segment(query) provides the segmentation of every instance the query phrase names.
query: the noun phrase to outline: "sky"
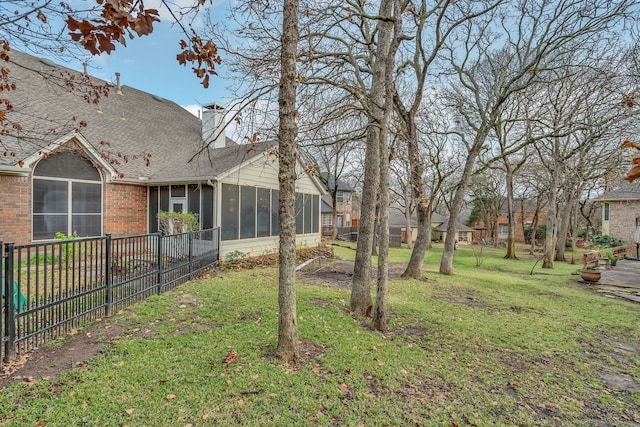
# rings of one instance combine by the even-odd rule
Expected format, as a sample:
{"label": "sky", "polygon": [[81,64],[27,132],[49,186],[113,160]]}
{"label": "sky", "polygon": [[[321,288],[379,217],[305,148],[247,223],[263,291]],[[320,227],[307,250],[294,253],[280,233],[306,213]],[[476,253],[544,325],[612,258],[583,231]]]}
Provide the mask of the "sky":
{"label": "sky", "polygon": [[[223,65],[218,70],[219,76],[210,76],[209,88],[205,89],[193,72],[190,64],[180,66],[175,57],[180,52],[179,41],[185,37],[178,27],[171,24],[170,19],[162,9],[160,9],[161,22],[154,24],[154,30],[150,35],[127,40],[126,47],[116,43],[116,50],[109,55],[103,54],[91,58],[88,64],[88,73],[96,77],[115,83],[115,73],[120,72],[121,85],[130,86],[175,102],[197,115],[197,111],[201,105],[211,103],[225,104],[232,99],[226,88],[230,81],[225,78]],[[212,12],[224,17],[224,6],[218,3]],[[82,70],[82,63],[70,63],[65,65],[80,71]],[[153,1],[146,1],[145,6],[153,7]]]}
{"label": "sky", "polygon": [[117,46],[116,50],[109,55],[103,54],[92,59],[89,64],[89,74],[105,80],[115,82],[115,73],[120,72],[121,85],[129,86],[173,101],[192,111],[198,106],[213,102],[224,104],[227,97],[225,87],[228,83],[220,76],[211,76],[209,88],[205,89],[193,72],[190,65],[185,66],[178,63],[175,56],[180,52],[178,44],[181,35],[165,24],[159,24],[151,35],[129,40],[126,47]]}

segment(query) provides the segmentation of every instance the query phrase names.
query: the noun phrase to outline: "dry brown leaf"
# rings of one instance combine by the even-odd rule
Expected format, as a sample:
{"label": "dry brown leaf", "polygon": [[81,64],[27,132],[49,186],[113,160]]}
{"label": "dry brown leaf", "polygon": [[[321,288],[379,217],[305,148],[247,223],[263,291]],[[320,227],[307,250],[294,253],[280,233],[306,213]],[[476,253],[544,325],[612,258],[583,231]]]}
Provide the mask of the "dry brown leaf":
{"label": "dry brown leaf", "polygon": [[347,393],[350,391],[348,386],[344,383],[343,383],[338,386],[338,390],[342,392]]}
{"label": "dry brown leaf", "polygon": [[176,395],[172,394],[168,394],[166,397],[167,400],[172,400],[176,398]]}
{"label": "dry brown leaf", "polygon": [[226,366],[236,361],[238,354],[237,352],[231,349],[230,348],[227,352],[226,356],[225,356],[223,364]]}

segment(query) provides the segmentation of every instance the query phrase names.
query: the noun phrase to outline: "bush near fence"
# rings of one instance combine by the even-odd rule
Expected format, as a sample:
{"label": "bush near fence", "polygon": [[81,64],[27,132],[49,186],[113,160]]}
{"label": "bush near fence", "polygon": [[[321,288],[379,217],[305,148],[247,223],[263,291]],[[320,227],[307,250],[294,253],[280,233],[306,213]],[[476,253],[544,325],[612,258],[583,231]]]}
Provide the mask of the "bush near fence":
{"label": "bush near fence", "polygon": [[219,228],[170,235],[152,234],[114,238],[110,236],[20,245],[0,242],[2,299],[0,318],[0,354],[3,360],[10,360],[20,353],[25,353],[46,342],[103,316],[107,316],[148,296],[165,292],[191,279],[217,263],[219,259]]}

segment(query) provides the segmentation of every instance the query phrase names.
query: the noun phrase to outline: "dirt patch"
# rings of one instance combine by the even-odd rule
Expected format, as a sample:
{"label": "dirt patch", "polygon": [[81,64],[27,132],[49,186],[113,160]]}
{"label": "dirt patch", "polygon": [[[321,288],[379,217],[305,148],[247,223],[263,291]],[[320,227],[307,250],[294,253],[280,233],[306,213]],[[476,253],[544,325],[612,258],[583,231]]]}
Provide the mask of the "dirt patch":
{"label": "dirt patch", "polygon": [[28,354],[20,355],[13,361],[3,365],[3,371],[0,375],[0,390],[17,382],[24,382],[28,383],[43,379],[53,379],[58,377],[62,371],[66,371],[83,367],[88,359],[96,356],[104,351],[105,347],[109,346],[114,338],[119,337],[128,324],[119,322],[118,323],[101,320],[81,331],[71,331],[64,339],[59,346],[57,341],[38,348]]}
{"label": "dirt patch", "polygon": [[177,297],[177,304],[178,302],[180,308],[191,308],[195,307],[199,299],[198,295],[192,294],[179,294]]}
{"label": "dirt patch", "polygon": [[[18,355],[13,361],[3,363],[0,375],[0,390],[15,383],[22,382],[29,383],[43,379],[51,380],[57,378],[61,372],[85,367],[87,360],[107,351],[113,340],[125,337],[138,336],[150,337],[155,331],[149,329],[140,329],[132,321],[128,321],[126,315],[119,315],[117,322],[110,319],[98,319],[92,324],[81,330],[72,330],[65,336],[41,346],[28,353]],[[198,301],[198,295],[180,293],[176,296],[175,303],[182,309],[187,309],[195,307]],[[200,330],[210,330],[213,326],[200,324],[194,320],[187,328],[176,333],[187,333]]]}
{"label": "dirt patch", "polygon": [[598,376],[608,387],[616,389],[620,389],[628,392],[635,393],[640,392],[640,386],[630,375],[623,374],[600,373]]}
{"label": "dirt patch", "polygon": [[[320,258],[304,266],[298,273],[298,277],[301,282],[307,284],[321,286],[332,286],[350,289],[354,272],[354,262],[349,260]],[[388,268],[388,280],[395,280],[400,279],[402,274],[406,268],[406,263],[389,263]],[[371,274],[372,280],[375,280],[377,270],[372,267]]]}
{"label": "dirt patch", "polygon": [[348,260],[319,258],[301,268],[298,272],[298,277],[301,282],[306,284],[318,286],[330,286],[344,288],[350,288],[352,283],[351,281],[354,273],[353,262]]}
{"label": "dirt patch", "polygon": [[451,303],[465,305],[471,307],[479,307],[485,304],[481,301],[473,298],[474,297],[469,297],[452,295],[450,296],[442,296],[438,298]]}

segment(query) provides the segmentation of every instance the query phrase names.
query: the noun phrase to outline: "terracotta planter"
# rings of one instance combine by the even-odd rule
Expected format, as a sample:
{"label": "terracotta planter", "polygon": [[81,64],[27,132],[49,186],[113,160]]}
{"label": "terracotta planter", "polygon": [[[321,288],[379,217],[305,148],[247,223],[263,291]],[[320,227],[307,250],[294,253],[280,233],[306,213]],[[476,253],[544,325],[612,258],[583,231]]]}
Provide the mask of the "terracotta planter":
{"label": "terracotta planter", "polygon": [[586,269],[588,270],[581,270],[580,273],[581,277],[584,281],[591,282],[597,282],[600,280],[601,276],[601,271],[599,270],[590,270]]}

